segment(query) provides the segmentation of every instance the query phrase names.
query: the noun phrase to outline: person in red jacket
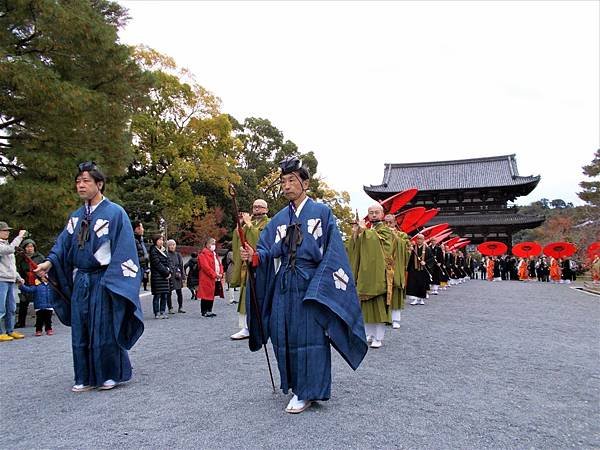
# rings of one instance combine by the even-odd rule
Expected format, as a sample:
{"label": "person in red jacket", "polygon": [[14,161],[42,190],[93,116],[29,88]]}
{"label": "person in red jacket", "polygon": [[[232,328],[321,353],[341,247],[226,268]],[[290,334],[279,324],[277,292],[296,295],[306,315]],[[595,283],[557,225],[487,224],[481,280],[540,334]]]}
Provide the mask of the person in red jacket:
{"label": "person in red jacket", "polygon": [[220,258],[215,254],[216,244],[215,238],[208,238],[204,248],[198,256],[199,276],[199,284],[197,292],[197,298],[201,300],[201,313],[203,317],[215,317],[216,315],[212,310],[215,296],[224,297],[222,281],[223,275],[223,267]]}

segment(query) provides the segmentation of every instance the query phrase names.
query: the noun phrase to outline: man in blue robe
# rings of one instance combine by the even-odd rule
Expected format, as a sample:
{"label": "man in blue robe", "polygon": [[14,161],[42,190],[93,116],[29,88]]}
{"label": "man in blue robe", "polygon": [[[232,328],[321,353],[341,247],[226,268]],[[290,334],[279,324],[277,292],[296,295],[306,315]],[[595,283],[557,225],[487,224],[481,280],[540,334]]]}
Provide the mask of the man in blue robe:
{"label": "man in blue robe", "polygon": [[287,394],[290,388],[294,394],[285,411],[291,413],[303,412],[314,400],[329,400],[331,390],[331,357],[330,344],[334,346],[350,366],[356,370],[367,352],[367,346],[362,315],[353,277],[335,217],[330,208],[307,197],[306,192],[309,182],[309,172],[295,156],[281,161],[281,184],[289,205],[277,213],[261,233],[256,251],[248,245],[240,250],[241,256],[255,267],[256,295],[262,320],[264,334],[261,336],[257,313],[250,298],[252,289],[247,289],[246,304],[250,334],[250,349],[257,352],[270,338],[277,359],[282,391]]}
{"label": "man in blue robe", "polygon": [[138,259],[132,227],[123,208],[104,197],[105,178],[94,162],[80,163],[76,181],[77,193],[85,203],[69,217],[67,224],[47,258],[35,271],[40,276],[50,275],[60,289],[62,295],[53,295],[53,307],[62,323],[72,328],[72,344],[75,380],[72,392],[88,391],[96,387],[100,389],[111,389],[119,383],[131,380],[132,369],[127,352],[136,342],[143,333],[144,327],[139,295],[142,272]]}

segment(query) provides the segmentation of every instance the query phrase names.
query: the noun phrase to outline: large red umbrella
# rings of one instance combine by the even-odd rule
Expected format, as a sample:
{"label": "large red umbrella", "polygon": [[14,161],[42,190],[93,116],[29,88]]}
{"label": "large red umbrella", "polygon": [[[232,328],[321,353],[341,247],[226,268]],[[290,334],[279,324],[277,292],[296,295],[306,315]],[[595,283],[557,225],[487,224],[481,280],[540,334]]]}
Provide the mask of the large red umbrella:
{"label": "large red umbrella", "polygon": [[449,237],[452,233],[452,229],[446,229],[438,234],[430,237],[429,240],[437,244]]}
{"label": "large red umbrella", "polygon": [[396,218],[399,228],[406,233],[406,229],[408,229],[414,225],[426,211],[426,207],[413,207],[397,214]]}
{"label": "large red umbrella", "polygon": [[452,238],[444,242],[444,245],[448,247],[449,249],[454,245],[459,242],[462,238],[458,236],[453,238]]}
{"label": "large red umbrella", "polygon": [[525,258],[529,258],[533,256],[538,256],[542,251],[541,245],[535,242],[531,242],[527,241],[528,242],[522,242],[513,246],[512,250],[512,254],[518,257]]}
{"label": "large red umbrella", "polygon": [[441,234],[441,233],[446,231],[450,231],[451,230],[447,230],[449,225],[448,223],[442,223],[440,224],[435,225],[425,228],[418,233],[423,234],[423,235],[426,240],[432,238],[437,235]]}
{"label": "large red umbrella", "polygon": [[489,256],[498,256],[502,255],[507,252],[508,248],[506,244],[498,241],[487,241],[478,245],[477,249],[482,255]]}
{"label": "large red umbrella", "polygon": [[418,191],[416,188],[411,188],[400,192],[384,200],[380,201],[380,203],[386,212],[390,214],[394,214],[398,211],[415,197]]}
{"label": "large red umbrella", "polygon": [[564,258],[572,256],[576,251],[577,249],[575,245],[569,242],[554,242],[545,246],[543,250],[544,254],[551,257],[558,258]]}
{"label": "large red umbrella", "polygon": [[600,241],[596,241],[588,246],[587,250],[588,258],[593,259],[596,255],[600,256]]}
{"label": "large red umbrella", "polygon": [[468,239],[465,240],[460,242],[459,242],[453,246],[452,250],[457,250],[462,248],[468,245],[471,241]]}
{"label": "large red umbrella", "polygon": [[426,224],[430,220],[438,214],[439,210],[440,209],[434,208],[433,209],[427,210],[419,219],[407,232],[411,232]]}

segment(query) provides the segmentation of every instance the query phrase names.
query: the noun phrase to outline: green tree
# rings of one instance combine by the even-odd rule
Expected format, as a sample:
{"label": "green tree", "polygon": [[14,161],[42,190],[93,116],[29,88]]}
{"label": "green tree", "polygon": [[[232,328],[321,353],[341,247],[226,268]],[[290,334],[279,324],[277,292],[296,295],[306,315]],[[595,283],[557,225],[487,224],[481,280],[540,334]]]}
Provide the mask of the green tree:
{"label": "green tree", "polygon": [[131,154],[129,124],[133,110],[143,102],[147,78],[132,57],[132,49],[118,42],[117,29],[126,22],[126,11],[115,2],[105,1],[3,0],[0,9],[0,175],[5,182],[0,185],[0,217],[9,218],[14,225],[29,228],[43,247],[64,225],[68,211],[78,203],[72,186],[77,163],[86,160],[95,160],[109,176],[119,175],[129,162]]}
{"label": "green tree", "polygon": [[135,114],[131,124],[134,146],[134,158],[122,180],[124,204],[132,215],[145,213],[144,219],[155,223],[162,218],[168,223],[169,234],[175,234],[190,227],[194,219],[208,212],[208,203],[206,195],[194,187],[203,186],[222,195],[226,192],[230,183],[240,181],[234,171],[237,142],[232,135],[232,127],[227,115],[220,113],[220,100],[198,84],[190,73],[177,67],[173,59],[146,47],[136,49],[136,58],[141,66],[151,73],[152,85],[149,93],[150,103]]}
{"label": "green tree", "polygon": [[584,190],[578,193],[578,195],[581,199],[590,204],[597,207],[600,206],[600,180],[597,179],[600,175],[600,149],[595,152],[594,158],[590,164],[583,167],[583,173],[588,177],[596,179],[591,181],[583,181],[579,184]]}

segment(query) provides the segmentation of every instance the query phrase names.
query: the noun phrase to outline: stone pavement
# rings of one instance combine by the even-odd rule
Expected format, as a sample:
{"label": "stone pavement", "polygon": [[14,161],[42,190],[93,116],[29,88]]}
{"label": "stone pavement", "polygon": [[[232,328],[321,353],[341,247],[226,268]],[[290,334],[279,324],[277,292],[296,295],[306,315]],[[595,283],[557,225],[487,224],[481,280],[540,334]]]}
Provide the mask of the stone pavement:
{"label": "stone pavement", "polygon": [[431,298],[425,306],[406,306],[400,331],[387,330],[383,348],[370,351],[360,368],[354,373],[334,351],[332,400],[322,402],[300,415],[287,415],[283,410],[290,396],[271,392],[263,353],[249,353],[246,341],[232,342],[228,336],[237,330],[236,307],[217,300],[214,319],[200,317],[199,303],[186,300],[187,314],[178,314],[165,321],[152,319],[150,296],[141,299],[147,317],[145,334],[130,353],[134,369],[134,380],[111,391],[72,394],[72,367],[69,329],[57,323],[55,336],[32,337],[33,329],[27,327],[25,340],[0,344],[0,403],[2,410],[0,449],[60,448],[434,448],[591,448],[600,446],[600,357],[600,298],[562,285],[513,282],[492,283],[474,280]]}

